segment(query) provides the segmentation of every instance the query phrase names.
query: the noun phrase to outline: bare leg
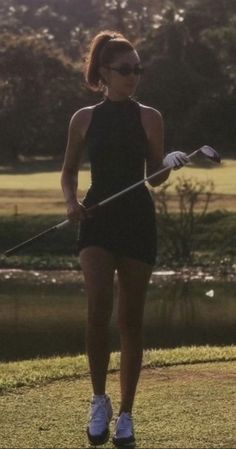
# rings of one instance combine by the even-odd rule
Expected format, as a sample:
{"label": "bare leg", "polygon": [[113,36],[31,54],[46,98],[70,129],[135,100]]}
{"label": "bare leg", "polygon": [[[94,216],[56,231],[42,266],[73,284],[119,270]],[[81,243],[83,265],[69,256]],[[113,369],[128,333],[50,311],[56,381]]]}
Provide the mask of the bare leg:
{"label": "bare leg", "polygon": [[110,355],[109,338],[109,326],[113,305],[113,286],[115,266],[115,260],[111,253],[99,247],[89,247],[81,251],[80,257],[81,267],[84,273],[88,302],[87,339],[87,350],[94,394],[99,395],[105,394],[106,378]]}
{"label": "bare leg", "polygon": [[119,303],[118,310],[118,323],[120,331],[121,349],[121,365],[120,369],[121,401],[120,412],[131,412],[133,405],[137,384],[139,377],[142,363],[143,345],[143,316],[145,300],[148,284],[152,270],[151,266],[137,260],[126,258],[120,258],[118,264]]}

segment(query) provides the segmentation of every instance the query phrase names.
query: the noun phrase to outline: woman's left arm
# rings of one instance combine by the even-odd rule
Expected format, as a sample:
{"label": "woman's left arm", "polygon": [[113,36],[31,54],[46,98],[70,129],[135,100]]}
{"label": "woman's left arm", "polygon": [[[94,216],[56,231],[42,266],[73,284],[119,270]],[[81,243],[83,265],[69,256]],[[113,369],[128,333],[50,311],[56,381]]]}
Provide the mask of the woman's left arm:
{"label": "woman's left arm", "polygon": [[[142,121],[148,140],[148,153],[146,163],[146,175],[147,177],[160,170],[163,168],[164,146],[164,125],[162,116],[160,112],[153,108],[141,106],[141,113]],[[149,182],[149,184],[154,187],[159,185],[165,181],[169,177],[170,169],[164,173],[153,178]]]}

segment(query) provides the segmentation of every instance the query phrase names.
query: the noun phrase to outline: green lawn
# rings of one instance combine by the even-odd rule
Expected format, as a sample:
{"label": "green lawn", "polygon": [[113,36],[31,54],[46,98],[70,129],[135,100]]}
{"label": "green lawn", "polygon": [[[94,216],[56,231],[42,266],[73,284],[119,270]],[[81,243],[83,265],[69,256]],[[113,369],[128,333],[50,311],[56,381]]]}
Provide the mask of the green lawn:
{"label": "green lawn", "polygon": [[236,171],[236,160],[223,160],[221,165],[210,169],[197,168],[193,167],[185,167],[181,170],[172,172],[169,179],[174,182],[178,177],[194,178],[200,181],[213,180],[215,187],[215,193],[231,195],[236,195],[236,179],[235,175]]}
{"label": "green lawn", "polygon": [[[215,190],[217,193],[228,194],[236,194],[236,178],[235,174],[236,170],[236,160],[223,160],[221,166],[215,168],[209,169],[186,167],[180,171],[172,172],[169,179],[174,181],[179,176],[191,177],[199,179],[200,181],[208,179],[212,179],[215,184]],[[0,174],[0,189],[26,190],[60,190],[60,172],[48,172],[44,173],[22,174]],[[82,170],[79,179],[79,189],[83,191],[89,187],[90,181],[90,174],[88,170]]]}
{"label": "green lawn", "polygon": [[[39,172],[41,173],[18,174],[0,174],[0,192],[1,198],[0,215],[25,214],[61,214],[62,216],[66,213],[64,200],[60,184],[60,172]],[[170,176],[169,180],[173,182],[173,186],[168,189],[169,194],[174,191],[174,183],[178,177],[193,178],[200,181],[213,180],[215,185],[214,198],[210,205],[211,210],[219,209],[236,210],[236,203],[235,199],[236,191],[236,179],[235,175],[236,169],[236,160],[224,160],[221,166],[215,168],[209,169],[186,167],[179,171],[173,171]],[[82,170],[79,176],[79,197],[83,197],[90,184],[90,172],[87,170]],[[173,197],[171,206],[174,210],[176,206],[175,199]],[[158,191],[158,187],[153,191]]]}
{"label": "green lawn", "polygon": [[[41,173],[17,174],[0,174],[0,183],[1,189],[6,189],[21,190],[25,191],[30,190],[43,190],[41,191],[50,190],[61,190],[60,183],[60,172],[39,172]],[[85,190],[89,187],[90,179],[90,174],[88,170],[82,170],[79,177],[80,185],[80,190]]]}
{"label": "green lawn", "polygon": [[[236,347],[206,347],[179,348],[172,350],[146,351],[134,408],[134,421],[138,448],[236,448],[236,430],[235,426],[236,400],[235,382],[236,378]],[[88,448],[86,432],[90,398],[92,392],[85,356],[79,356],[0,364],[2,395],[0,399],[1,422],[0,431],[0,447],[9,448]],[[119,406],[119,353],[112,354],[107,390],[111,396],[114,408],[114,417],[111,424],[111,433]],[[103,448],[110,448],[112,443],[107,443]]]}

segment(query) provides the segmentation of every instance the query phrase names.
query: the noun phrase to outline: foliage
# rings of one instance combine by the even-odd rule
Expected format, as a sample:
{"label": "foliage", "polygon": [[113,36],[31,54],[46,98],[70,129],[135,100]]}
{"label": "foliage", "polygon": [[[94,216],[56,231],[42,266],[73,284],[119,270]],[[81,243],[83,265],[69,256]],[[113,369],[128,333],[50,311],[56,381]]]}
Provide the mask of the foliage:
{"label": "foliage", "polygon": [[[13,246],[18,243],[32,237],[37,234],[61,221],[61,218],[54,215],[42,216],[34,216],[26,215],[24,216],[20,216],[13,218],[2,217],[0,225],[1,229],[1,235],[4,236],[1,251],[8,247]],[[76,256],[76,248],[77,225],[71,224],[63,230],[51,234],[40,239],[36,240],[33,244],[21,249],[19,252],[20,255],[41,256],[49,255],[54,256]],[[50,263],[50,257],[48,260],[49,266],[52,261]],[[43,259],[41,263],[44,263]]]}
{"label": "foliage", "polygon": [[[236,213],[217,211],[205,214],[200,220],[198,215],[193,217],[193,234],[190,233],[191,220],[188,216],[180,218],[179,214],[169,214],[168,207],[167,187],[165,192],[167,205],[158,207],[167,207],[167,213],[157,214],[158,230],[158,253],[157,266],[180,266],[188,261],[195,265],[203,254],[202,262],[209,264],[217,262],[229,265],[235,263],[236,233]],[[8,268],[68,269],[79,269],[76,244],[77,226],[70,226],[50,236],[50,240],[46,237],[23,249],[14,256],[0,259],[0,267]],[[0,233],[2,241],[1,252],[35,235],[61,221],[61,216],[50,215],[34,216],[25,215],[18,218],[2,216],[0,223]],[[177,230],[181,233],[178,238]],[[188,234],[184,235],[185,229]]]}
{"label": "foliage", "polygon": [[148,44],[144,40],[141,48],[147,71],[141,91],[145,101],[154,106],[159,105],[167,124],[166,138],[167,146],[179,146],[188,149],[201,144],[205,141],[219,147],[223,151],[233,154],[236,139],[233,121],[235,114],[235,72],[233,55],[235,46],[235,24],[236,10],[235,5],[229,0],[224,2],[207,0],[203,10],[201,1],[185,1],[185,7],[180,8],[175,5],[167,4],[160,21],[160,26],[156,29],[151,29],[148,34]]}
{"label": "foliage", "polygon": [[1,34],[0,43],[2,50],[0,56],[0,62],[2,85],[0,92],[1,102],[4,106],[0,111],[0,131],[2,136],[1,143],[1,160],[9,159],[15,160],[21,154],[33,156],[39,154],[57,156],[64,148],[66,140],[67,128],[71,109],[76,110],[78,106],[83,104],[82,96],[83,92],[81,73],[73,67],[70,62],[54,44],[48,44],[42,35],[27,34],[18,37],[11,34]]}
{"label": "foliage", "polygon": [[[178,177],[175,187],[179,211],[178,214],[174,214],[169,211],[168,202],[168,189],[172,183],[168,182],[161,185],[160,189],[156,195],[156,204],[159,226],[160,258],[163,253],[165,260],[176,260],[183,263],[192,263],[193,259],[194,241],[197,225],[202,222],[206,215],[210,200],[214,189],[214,185],[212,181],[201,182],[190,178],[187,179]],[[200,205],[201,210],[196,213],[196,207]]]}
{"label": "foliage", "polygon": [[95,96],[91,97],[84,85],[82,65],[91,38],[101,29],[112,28],[122,31],[135,43],[145,65],[145,75],[138,91],[140,100],[160,110],[164,116],[166,133],[166,146],[190,149],[200,144],[206,143],[217,146],[224,156],[234,155],[236,137],[234,124],[236,97],[235,57],[236,39],[236,8],[234,0],[205,0],[202,8],[203,0],[143,0],[105,0],[59,0],[2,0],[0,7],[1,34],[0,39],[1,50],[0,55],[0,94],[1,104],[0,109],[1,161],[15,161],[21,153],[25,156],[45,155],[62,158],[66,141],[68,121],[75,110],[99,99]]}
{"label": "foliage", "polygon": [[[219,211],[214,212],[206,215],[202,221],[197,225],[197,232],[195,238],[195,249],[200,251],[206,249],[207,247],[214,250],[215,256],[222,263],[226,262],[226,255],[229,261],[232,257],[236,255],[236,239],[235,232],[236,220],[236,216],[225,212]],[[221,237],[223,232],[223,238]],[[208,232],[205,231],[208,229]]]}

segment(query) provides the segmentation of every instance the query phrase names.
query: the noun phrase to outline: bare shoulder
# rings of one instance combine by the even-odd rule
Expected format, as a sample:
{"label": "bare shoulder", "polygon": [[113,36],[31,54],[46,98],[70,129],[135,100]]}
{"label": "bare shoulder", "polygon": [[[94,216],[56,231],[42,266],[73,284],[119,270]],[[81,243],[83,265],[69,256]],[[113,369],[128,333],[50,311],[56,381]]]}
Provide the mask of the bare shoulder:
{"label": "bare shoulder", "polygon": [[81,121],[85,120],[91,116],[95,107],[95,105],[91,106],[89,106],[78,110],[74,113],[71,119],[72,122],[80,123]]}
{"label": "bare shoulder", "polygon": [[163,120],[162,115],[160,111],[152,107],[147,106],[140,103],[139,104],[140,110],[142,123],[146,133],[149,138],[150,138],[151,134],[155,133],[163,129]]}
{"label": "bare shoulder", "polygon": [[71,132],[76,131],[80,133],[81,137],[84,137],[91,121],[94,109],[96,105],[92,105],[94,106],[90,106],[80,109],[73,114],[70,121],[70,129],[73,131]]}
{"label": "bare shoulder", "polygon": [[158,121],[162,121],[162,115],[160,111],[152,107],[144,105],[140,103],[139,104],[142,118],[145,120],[152,121],[156,123]]}

